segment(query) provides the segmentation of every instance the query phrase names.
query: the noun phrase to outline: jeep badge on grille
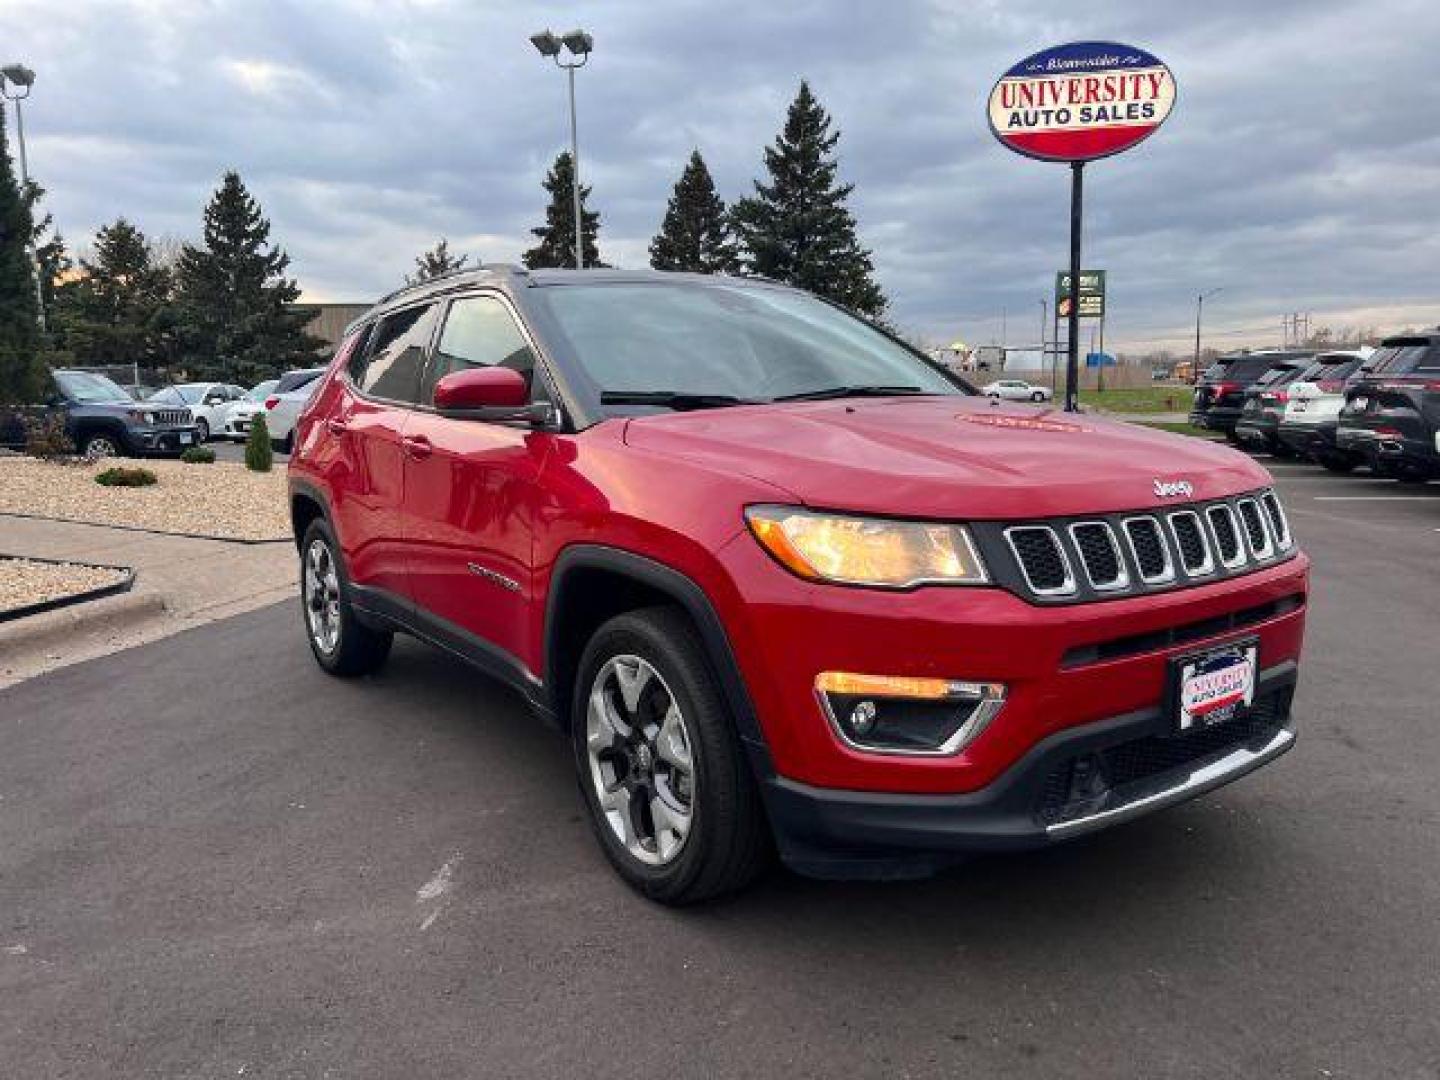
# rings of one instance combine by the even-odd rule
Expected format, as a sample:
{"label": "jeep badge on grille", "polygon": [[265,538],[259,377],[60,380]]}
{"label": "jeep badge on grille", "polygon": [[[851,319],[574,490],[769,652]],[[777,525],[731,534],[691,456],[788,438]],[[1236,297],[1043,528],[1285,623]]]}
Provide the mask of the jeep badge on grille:
{"label": "jeep badge on grille", "polygon": [[1154,494],[1158,498],[1190,498],[1193,494],[1193,485],[1187,480],[1164,480],[1156,478],[1153,483]]}

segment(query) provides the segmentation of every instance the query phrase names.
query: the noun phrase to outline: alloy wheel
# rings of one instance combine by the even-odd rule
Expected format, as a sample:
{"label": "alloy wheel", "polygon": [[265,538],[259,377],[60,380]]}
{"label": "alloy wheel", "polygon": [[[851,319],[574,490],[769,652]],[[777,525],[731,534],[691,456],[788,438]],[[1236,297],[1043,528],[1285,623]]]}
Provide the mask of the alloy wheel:
{"label": "alloy wheel", "polygon": [[689,730],[677,699],[657,670],[648,661],[633,654],[613,656],[597,672],[588,698],[586,742],[591,783],[606,824],[632,857],[649,866],[664,866],[679,856],[691,831],[694,813],[695,779]]}
{"label": "alloy wheel", "polygon": [[118,455],[118,447],[108,436],[94,436],[87,441],[85,448],[85,456],[92,461]]}
{"label": "alloy wheel", "polygon": [[340,604],[338,576],[334,558],[328,546],[324,541],[317,539],[312,541],[307,551],[303,573],[303,594],[307,624],[312,640],[317,648],[327,656],[334,652],[340,636]]}

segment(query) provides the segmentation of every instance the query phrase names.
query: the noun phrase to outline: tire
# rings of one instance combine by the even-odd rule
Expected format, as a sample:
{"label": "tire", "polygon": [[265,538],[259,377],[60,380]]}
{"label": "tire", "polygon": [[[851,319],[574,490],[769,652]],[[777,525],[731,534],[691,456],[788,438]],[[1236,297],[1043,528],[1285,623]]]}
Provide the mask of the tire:
{"label": "tire", "polygon": [[392,631],[371,629],[358,621],[351,604],[351,588],[338,545],[327,523],[319,517],[306,529],[301,545],[301,586],[300,593],[302,621],[312,653],[323,670],[336,677],[353,677],[373,673],[383,665],[389,654],[393,639]]}
{"label": "tire", "polygon": [[101,431],[91,433],[85,436],[81,445],[81,455],[91,460],[122,455],[124,450],[123,444],[118,437],[108,432]]}
{"label": "tire", "polygon": [[1030,395],[1030,400],[1035,403],[1042,403],[1045,399],[1044,395],[1041,391],[1036,391]]}
{"label": "tire", "polygon": [[1329,472],[1342,475],[1352,473],[1357,466],[1357,462],[1350,458],[1327,454],[1318,458],[1319,464]]}
{"label": "tire", "polygon": [[[758,874],[769,858],[769,835],[758,788],[742,750],[732,717],[691,622],[673,608],[656,607],[623,614],[602,625],[588,644],[580,662],[571,716],[571,731],[580,789],[595,834],[610,863],[627,883],[652,900],[676,906],[708,900],[742,888]],[[665,825],[656,820],[657,806],[665,811]]]}
{"label": "tire", "polygon": [[211,434],[208,423],[204,418],[196,418],[197,438],[199,444],[203,444],[209,441]]}
{"label": "tire", "polygon": [[289,455],[292,450],[292,444],[293,432],[288,434],[282,439],[271,439],[272,451]]}
{"label": "tire", "polygon": [[1284,460],[1294,459],[1297,456],[1295,450],[1288,444],[1276,439],[1271,439],[1268,444],[1269,451],[1277,458]]}

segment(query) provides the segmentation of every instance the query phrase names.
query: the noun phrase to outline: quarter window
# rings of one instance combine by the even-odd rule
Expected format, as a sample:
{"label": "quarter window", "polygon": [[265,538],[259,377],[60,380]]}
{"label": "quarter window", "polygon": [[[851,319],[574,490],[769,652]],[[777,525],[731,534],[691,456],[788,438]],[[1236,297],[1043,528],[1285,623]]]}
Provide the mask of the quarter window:
{"label": "quarter window", "polygon": [[439,342],[426,375],[422,401],[432,401],[435,383],[445,375],[470,368],[500,366],[519,371],[530,383],[533,373],[534,355],[507,308],[498,299],[482,296],[458,298],[451,304]]}
{"label": "quarter window", "polygon": [[435,320],[436,305],[415,305],[384,318],[375,330],[361,370],[351,370],[351,377],[363,393],[398,402],[418,402],[419,386],[425,355]]}

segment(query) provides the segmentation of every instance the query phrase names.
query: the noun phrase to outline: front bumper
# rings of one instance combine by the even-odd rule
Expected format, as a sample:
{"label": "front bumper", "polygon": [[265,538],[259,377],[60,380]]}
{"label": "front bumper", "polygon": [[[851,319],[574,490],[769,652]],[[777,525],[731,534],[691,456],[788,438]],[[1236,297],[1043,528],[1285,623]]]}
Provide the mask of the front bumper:
{"label": "front bumper", "polygon": [[[1255,706],[1247,716],[1192,735],[1175,735],[1159,707],[1143,710],[1053,735],[1037,745],[998,780],[979,792],[957,795],[905,795],[827,790],[772,776],[765,784],[766,803],[783,857],[794,869],[817,876],[900,876],[928,872],[964,853],[1039,848],[1126,822],[1219,788],[1278,758],[1293,746],[1296,736],[1290,710],[1296,679],[1296,663],[1290,660],[1259,673]],[[1090,778],[1081,797],[1069,798],[1078,762],[1097,762],[1103,785]]]}
{"label": "front bumper", "polygon": [[158,456],[173,456],[181,454],[187,449],[200,443],[198,428],[193,426],[166,428],[129,428],[126,435],[133,453]]}

